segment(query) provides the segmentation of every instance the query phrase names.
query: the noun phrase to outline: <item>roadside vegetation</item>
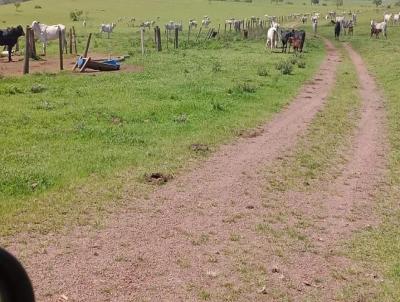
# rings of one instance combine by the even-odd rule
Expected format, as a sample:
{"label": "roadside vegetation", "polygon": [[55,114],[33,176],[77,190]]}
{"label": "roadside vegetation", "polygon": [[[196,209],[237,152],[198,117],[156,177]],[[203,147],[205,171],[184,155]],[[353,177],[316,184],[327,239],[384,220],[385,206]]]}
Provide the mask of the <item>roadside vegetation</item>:
{"label": "roadside vegetation", "polygon": [[317,39],[309,39],[306,44],[307,52],[302,58],[307,68],[293,67],[292,75],[283,75],[274,67],[284,55],[265,52],[263,41],[218,41],[203,45],[202,49],[184,49],[160,53],[150,53],[143,58],[135,56],[130,59],[129,63],[143,66],[144,71],[136,73],[109,73],[96,76],[87,76],[43,74],[24,77],[3,77],[0,88],[2,106],[0,110],[1,169],[0,174],[0,233],[8,234],[28,228],[47,230],[52,227],[65,225],[66,221],[85,223],[91,209],[102,209],[105,201],[116,198],[119,187],[127,183],[124,174],[129,174],[128,184],[145,182],[145,174],[156,172],[173,175],[190,160],[198,157],[199,152],[193,151],[192,144],[202,144],[214,149],[217,145],[235,137],[243,130],[263,122],[289,102],[303,82],[314,73],[324,54],[322,43]]}
{"label": "roadside vegetation", "polygon": [[[376,76],[377,81],[381,88],[385,99],[385,107],[387,112],[390,150],[388,157],[388,173],[386,183],[380,184],[380,193],[377,198],[377,211],[380,215],[382,220],[380,224],[359,232],[355,237],[353,241],[348,244],[348,252],[350,256],[362,262],[365,267],[373,268],[376,273],[374,288],[363,294],[370,296],[372,301],[397,301],[400,294],[400,261],[398,257],[400,253],[400,209],[399,205],[400,195],[400,126],[399,118],[400,114],[400,104],[399,100],[400,90],[399,84],[400,54],[400,27],[389,25],[387,40],[382,36],[378,39],[370,38],[370,30],[369,19],[381,20],[382,10],[364,15],[355,29],[354,37],[342,37],[341,42],[351,43],[354,49],[361,54],[371,73]],[[353,282],[346,291],[345,295],[364,285]],[[322,28],[324,36],[331,37],[334,30],[330,27]]]}

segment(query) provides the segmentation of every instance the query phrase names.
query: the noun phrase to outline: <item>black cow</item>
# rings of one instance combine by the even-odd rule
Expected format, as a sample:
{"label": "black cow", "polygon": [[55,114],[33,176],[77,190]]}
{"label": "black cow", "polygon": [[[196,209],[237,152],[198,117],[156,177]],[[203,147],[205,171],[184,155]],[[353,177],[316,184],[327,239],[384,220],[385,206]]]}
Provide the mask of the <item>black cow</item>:
{"label": "black cow", "polygon": [[289,31],[285,30],[286,31],[282,31],[281,36],[282,48],[282,52],[287,52],[287,48],[290,38],[293,37],[294,33],[293,31]]}
{"label": "black cow", "polygon": [[21,25],[20,25],[15,28],[14,27],[5,29],[6,30],[0,30],[0,45],[3,46],[7,46],[9,63],[10,62],[12,61],[11,56],[12,48],[16,45],[17,41],[20,36],[24,36],[25,34]]}
{"label": "black cow", "polygon": [[282,31],[281,35],[282,47],[282,52],[287,52],[287,48],[289,44],[289,53],[290,51],[290,45],[292,40],[295,39],[301,42],[300,43],[298,50],[302,53],[305,39],[305,32],[302,30],[294,30],[294,29],[290,31]]}
{"label": "black cow", "polygon": [[339,39],[341,30],[341,22],[337,21],[339,22],[336,22],[334,29],[335,37],[335,39]]}

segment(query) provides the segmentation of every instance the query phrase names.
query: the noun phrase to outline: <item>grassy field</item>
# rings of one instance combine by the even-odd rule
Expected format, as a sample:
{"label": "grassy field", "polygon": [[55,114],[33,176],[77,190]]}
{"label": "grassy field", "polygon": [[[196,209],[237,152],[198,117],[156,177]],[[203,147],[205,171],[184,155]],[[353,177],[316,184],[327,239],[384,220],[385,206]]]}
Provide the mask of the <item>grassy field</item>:
{"label": "grassy field", "polygon": [[[22,78],[2,78],[0,86],[0,96],[2,104],[0,111],[1,168],[0,173],[0,234],[8,234],[27,229],[48,230],[76,223],[86,223],[93,213],[100,209],[108,202],[119,198],[123,186],[134,186],[130,194],[136,194],[144,180],[143,174],[151,172],[175,173],[185,166],[188,161],[198,158],[198,154],[190,150],[191,144],[199,143],[209,145],[211,149],[239,134],[242,130],[259,124],[281,109],[297,91],[301,84],[313,74],[323,56],[323,48],[320,39],[308,39],[306,47],[307,51],[300,60],[305,62],[306,68],[298,68],[296,64],[292,75],[285,76],[275,69],[275,63],[291,57],[265,52],[263,39],[244,41],[238,36],[230,35],[221,39],[161,53],[150,52],[143,58],[134,53],[127,63],[144,66],[144,72],[131,74],[105,74],[98,76],[76,76],[65,73],[60,75],[48,74],[33,75]],[[1,17],[14,14],[23,20],[31,20],[37,11],[52,15],[46,8],[49,2],[35,2],[22,3],[21,12],[15,13],[13,6],[7,6],[1,12]],[[117,33],[111,40],[98,38],[94,43],[100,52],[106,52],[108,43],[115,43],[120,51],[132,51],[128,33]],[[42,6],[42,10],[27,10],[38,3]],[[73,6],[71,1],[69,8],[58,8],[62,12],[67,12]],[[153,2],[149,9],[158,6],[159,2]],[[197,5],[209,6],[208,2],[202,2]],[[67,20],[68,14],[63,18],[58,21]]]}
{"label": "grassy field", "polygon": [[[382,218],[382,223],[378,226],[359,233],[349,245],[349,255],[363,262],[366,267],[372,267],[384,282],[378,284],[378,289],[374,301],[399,301],[400,291],[400,262],[398,256],[400,252],[400,210],[398,202],[400,198],[400,125],[399,119],[400,111],[400,104],[398,98],[400,94],[399,82],[400,54],[400,27],[390,25],[388,29],[388,39],[380,38],[381,39],[370,38],[370,32],[369,19],[381,19],[382,11],[372,12],[362,17],[362,22],[355,29],[355,37],[342,37],[340,42],[348,42],[360,53],[368,65],[371,72],[375,75],[385,97],[385,105],[388,116],[388,124],[390,149],[389,160],[389,172],[386,185],[382,186],[377,208]],[[329,36],[334,35],[331,27],[321,28],[324,35]],[[348,290],[352,292],[351,285]]]}

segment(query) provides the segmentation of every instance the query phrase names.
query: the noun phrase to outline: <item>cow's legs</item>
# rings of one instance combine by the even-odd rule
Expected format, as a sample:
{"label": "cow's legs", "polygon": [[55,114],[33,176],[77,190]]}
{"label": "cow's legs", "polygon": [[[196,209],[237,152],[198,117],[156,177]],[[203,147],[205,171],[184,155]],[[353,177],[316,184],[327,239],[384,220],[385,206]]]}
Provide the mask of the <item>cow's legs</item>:
{"label": "cow's legs", "polygon": [[11,56],[12,50],[13,45],[12,47],[12,45],[8,45],[7,49],[8,51],[8,58],[10,63],[12,60]]}

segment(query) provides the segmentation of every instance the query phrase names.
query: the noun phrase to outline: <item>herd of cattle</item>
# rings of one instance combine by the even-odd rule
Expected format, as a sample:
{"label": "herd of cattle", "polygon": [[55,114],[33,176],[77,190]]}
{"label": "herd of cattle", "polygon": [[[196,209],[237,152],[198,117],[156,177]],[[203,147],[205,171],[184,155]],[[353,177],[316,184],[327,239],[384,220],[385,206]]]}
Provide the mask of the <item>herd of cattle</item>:
{"label": "herd of cattle", "polygon": [[[278,48],[278,42],[281,41],[282,47],[282,52],[286,52],[288,47],[292,47],[295,52],[302,51],[305,40],[305,31],[301,30],[287,29],[281,28],[275,16],[264,15],[262,18],[253,16],[246,19],[240,19],[232,18],[225,20],[225,25],[239,32],[244,24],[248,22],[256,26],[263,26],[268,23],[266,48]],[[61,30],[62,42],[64,49],[67,45],[66,34],[66,28],[63,24],[52,25],[48,25],[35,21],[31,25],[35,38],[40,40],[43,44],[43,52],[46,53],[46,46],[48,41],[58,39]],[[335,12],[330,12],[325,16],[325,20],[333,24],[335,36],[338,39],[341,33],[345,34],[353,35],[353,28],[357,22],[357,14],[353,12],[345,12],[338,14]],[[12,49],[16,44],[19,37],[24,36],[23,28],[20,26],[0,30],[0,45],[5,47],[8,52],[8,58],[10,62]],[[382,22],[377,22],[371,19],[371,36],[379,37],[381,32],[387,38],[387,27],[390,23],[394,25],[400,24],[400,13],[395,14],[385,13]],[[285,20],[300,21],[305,24],[310,17],[314,36],[317,32],[318,21],[320,18],[320,13],[316,12],[308,14],[290,14]],[[130,26],[134,26],[136,19],[132,17],[123,17],[109,24],[100,24],[100,33],[107,33],[108,38],[118,23],[126,22]],[[196,28],[200,22],[202,27],[208,28],[212,21],[209,16],[204,16],[202,20],[198,23],[195,19],[189,19],[188,24],[189,30]],[[166,33],[174,30],[183,31],[183,22],[170,21],[164,25]],[[150,28],[156,25],[160,18],[158,16],[156,21],[144,21],[139,24],[140,29]],[[87,21],[83,20],[83,27],[87,27]]]}

